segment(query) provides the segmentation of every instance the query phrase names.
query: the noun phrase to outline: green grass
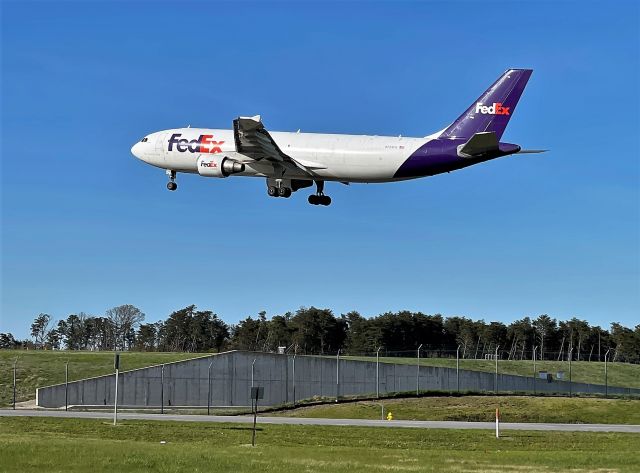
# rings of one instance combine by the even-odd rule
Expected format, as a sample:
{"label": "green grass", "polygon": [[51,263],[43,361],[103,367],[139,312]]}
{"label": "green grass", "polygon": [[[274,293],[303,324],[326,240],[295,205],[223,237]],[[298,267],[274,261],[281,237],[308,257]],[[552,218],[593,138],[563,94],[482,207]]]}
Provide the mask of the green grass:
{"label": "green grass", "polygon": [[[12,402],[13,364],[17,358],[17,382],[16,397],[18,402],[34,399],[36,388],[54,384],[63,383],[65,378],[65,361],[69,362],[69,381],[113,373],[113,367],[114,357],[113,352],[77,352],[55,351],[0,350],[0,406],[6,406]],[[202,355],[190,353],[157,353],[129,352],[121,354],[121,370],[126,370],[187,359]]]}
{"label": "green grass", "polygon": [[430,397],[351,402],[342,404],[331,404],[303,407],[265,415],[278,415],[290,417],[371,419],[381,419],[381,405],[385,406],[385,416],[390,410],[396,420],[488,421],[493,421],[495,417],[495,409],[500,408],[502,422],[598,423],[623,424],[640,424],[640,400],[553,397],[497,396],[443,396],[441,397]]}
{"label": "green grass", "polygon": [[79,419],[5,418],[0,423],[0,472],[148,472],[279,472],[357,472],[369,473],[395,471],[456,472],[522,472],[623,473],[640,471],[640,434],[503,431],[502,439],[495,439],[492,431],[473,431],[269,425],[259,426],[256,448],[250,447],[251,429],[244,425],[139,421],[128,421],[115,428],[106,421]]}
{"label": "green grass", "polygon": [[[613,386],[640,388],[640,365],[625,363],[607,363],[608,371],[608,385]],[[604,362],[573,361],[572,366],[572,381],[597,384],[604,384]],[[533,361],[515,361],[499,360],[499,373],[526,376],[533,376]],[[564,371],[566,380],[569,375],[569,364],[565,361],[536,361],[536,371],[545,370],[552,374],[555,380],[557,371]],[[495,373],[495,361],[487,360],[460,360],[460,369]],[[456,364],[455,358],[420,358],[421,365],[455,368]],[[381,357],[380,362],[410,364],[416,364],[416,358]],[[353,359],[369,361],[375,361],[375,357],[343,357],[347,359]]]}

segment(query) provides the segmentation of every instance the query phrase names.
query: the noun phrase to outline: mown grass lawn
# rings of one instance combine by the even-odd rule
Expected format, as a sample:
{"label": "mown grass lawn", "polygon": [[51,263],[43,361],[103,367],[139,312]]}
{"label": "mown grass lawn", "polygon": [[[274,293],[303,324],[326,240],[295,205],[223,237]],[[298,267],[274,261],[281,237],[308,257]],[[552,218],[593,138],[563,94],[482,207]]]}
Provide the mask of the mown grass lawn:
{"label": "mown grass lawn", "polygon": [[431,397],[396,399],[387,399],[376,401],[364,401],[303,407],[265,415],[276,415],[292,417],[371,419],[380,419],[383,405],[385,414],[391,411],[395,419],[402,420],[486,421],[492,422],[495,418],[495,409],[500,408],[502,422],[589,423],[632,424],[640,425],[640,399],[613,399],[549,397],[501,396],[436,396]]}
{"label": "mown grass lawn", "polygon": [[[69,381],[113,373],[114,352],[76,352],[54,351],[16,350],[0,350],[0,406],[5,406],[12,402],[13,390],[13,363],[17,358],[17,402],[34,399],[36,388],[64,382],[65,376],[65,361],[69,362]],[[188,359],[203,355],[188,353],[156,353],[129,352],[121,354],[121,370],[128,370],[158,364]]]}
{"label": "mown grass lawn", "polygon": [[283,472],[386,472],[391,471],[460,472],[570,472],[575,473],[640,472],[640,435],[630,434],[504,431],[502,439],[495,439],[493,431],[472,431],[271,425],[259,427],[257,448],[250,447],[251,429],[242,425],[139,421],[128,421],[116,427],[102,420],[76,419],[2,418],[0,425],[0,472],[147,472]]}
{"label": "mown grass lawn", "polygon": [[[640,365],[627,363],[609,363],[607,365],[608,376],[608,385],[613,386],[640,388]],[[605,384],[604,367],[604,362],[573,361],[571,369],[572,373],[572,381],[597,384]],[[499,373],[533,377],[533,363],[529,360],[499,360]],[[545,370],[553,375],[555,380],[558,371],[564,371],[566,380],[569,375],[569,363],[565,361],[554,361],[547,360],[536,362],[536,371]],[[460,369],[493,373],[495,369],[495,361],[487,360],[470,360],[460,360]],[[456,367],[456,358],[421,358],[420,364],[426,366],[436,366],[452,368]],[[417,364],[416,358],[392,357],[380,357],[381,362],[409,364]],[[375,362],[375,357],[343,357],[347,359],[355,359]]]}

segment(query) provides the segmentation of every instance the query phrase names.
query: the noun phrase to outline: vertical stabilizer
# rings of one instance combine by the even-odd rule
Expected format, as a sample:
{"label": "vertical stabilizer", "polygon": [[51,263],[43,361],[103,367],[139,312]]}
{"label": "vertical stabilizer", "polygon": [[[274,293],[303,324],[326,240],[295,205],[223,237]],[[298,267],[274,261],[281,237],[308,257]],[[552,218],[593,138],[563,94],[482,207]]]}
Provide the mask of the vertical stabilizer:
{"label": "vertical stabilizer", "polygon": [[499,141],[515,109],[521,95],[532,73],[532,69],[509,69],[490,87],[452,124],[439,136],[443,138],[461,138],[470,139],[475,133],[484,132],[493,132]]}

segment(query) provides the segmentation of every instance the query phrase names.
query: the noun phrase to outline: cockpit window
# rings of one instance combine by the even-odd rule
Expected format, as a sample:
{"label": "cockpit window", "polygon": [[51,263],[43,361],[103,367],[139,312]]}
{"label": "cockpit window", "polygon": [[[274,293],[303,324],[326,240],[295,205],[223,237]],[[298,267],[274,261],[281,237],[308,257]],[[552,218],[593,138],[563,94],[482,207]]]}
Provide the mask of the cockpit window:
{"label": "cockpit window", "polygon": [[146,137],[142,139],[141,142],[147,142],[148,140],[148,138]]}

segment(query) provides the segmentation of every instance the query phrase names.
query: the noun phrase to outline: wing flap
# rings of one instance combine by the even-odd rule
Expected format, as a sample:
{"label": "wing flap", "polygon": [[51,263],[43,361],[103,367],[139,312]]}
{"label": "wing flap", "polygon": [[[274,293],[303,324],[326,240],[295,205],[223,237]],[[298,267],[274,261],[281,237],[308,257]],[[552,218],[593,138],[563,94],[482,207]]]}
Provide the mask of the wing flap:
{"label": "wing flap", "polygon": [[309,175],[313,175],[313,169],[326,169],[325,165],[313,162],[293,159],[282,151],[262,123],[260,114],[252,117],[239,117],[233,121],[234,135],[236,147],[236,152],[258,161],[264,159],[280,165],[284,167],[294,167],[302,170]]}

